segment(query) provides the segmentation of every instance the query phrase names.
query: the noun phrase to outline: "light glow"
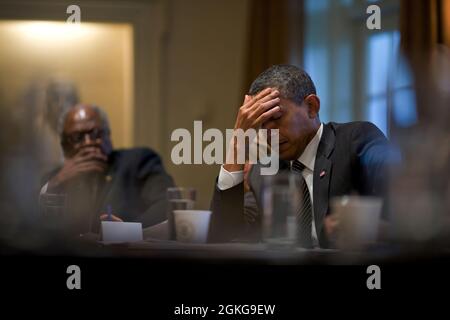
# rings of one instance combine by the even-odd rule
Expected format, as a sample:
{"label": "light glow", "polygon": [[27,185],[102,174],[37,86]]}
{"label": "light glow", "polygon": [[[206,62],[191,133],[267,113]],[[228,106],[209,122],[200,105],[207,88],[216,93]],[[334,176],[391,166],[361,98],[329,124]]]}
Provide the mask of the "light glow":
{"label": "light glow", "polygon": [[95,26],[90,23],[71,23],[61,22],[39,21],[26,21],[22,22],[18,22],[10,25],[20,36],[31,39],[48,43],[49,42],[69,41],[80,37],[84,37],[96,30]]}

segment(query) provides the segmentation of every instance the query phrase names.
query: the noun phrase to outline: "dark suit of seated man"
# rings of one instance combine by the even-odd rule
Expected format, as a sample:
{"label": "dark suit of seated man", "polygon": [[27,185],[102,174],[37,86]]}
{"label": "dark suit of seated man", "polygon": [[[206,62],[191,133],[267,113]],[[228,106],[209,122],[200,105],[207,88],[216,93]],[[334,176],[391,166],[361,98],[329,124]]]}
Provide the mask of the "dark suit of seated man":
{"label": "dark suit of seated man", "polygon": [[62,167],[56,169],[46,178],[46,182],[41,191],[41,208],[46,211],[45,204],[52,195],[65,195],[63,217],[44,217],[50,223],[58,221],[71,233],[76,234],[91,232],[98,232],[101,220],[109,219],[117,221],[140,222],[146,227],[162,222],[166,219],[166,188],[174,186],[172,178],[167,174],[157,153],[147,148],[137,148],[118,150],[113,150],[110,134],[110,128],[106,114],[100,108],[90,105],[77,105],[64,114],[61,120],[61,142],[65,159]]}
{"label": "dark suit of seated man", "polygon": [[[322,124],[319,118],[320,101],[316,93],[315,86],[306,72],[294,66],[286,65],[277,65],[268,69],[258,76],[251,86],[250,90],[238,112],[235,128],[245,130],[252,128],[279,129],[279,173],[291,170],[302,176],[303,191],[308,195],[308,199],[301,212],[303,221],[309,222],[304,233],[307,239],[302,239],[304,247],[330,247],[329,234],[333,228],[333,222],[327,220],[331,197],[351,194],[385,196],[387,176],[387,161],[389,154],[388,141],[381,131],[373,124],[366,122],[355,122],[342,124],[334,123]],[[259,240],[261,236],[261,192],[262,178],[259,164],[255,164],[245,177],[251,191],[244,194],[244,165],[228,160],[221,168],[215,188],[212,204],[213,213],[211,222],[210,241],[227,241],[235,239],[248,239]],[[238,154],[238,146],[230,142],[230,147],[234,149],[234,154]]]}

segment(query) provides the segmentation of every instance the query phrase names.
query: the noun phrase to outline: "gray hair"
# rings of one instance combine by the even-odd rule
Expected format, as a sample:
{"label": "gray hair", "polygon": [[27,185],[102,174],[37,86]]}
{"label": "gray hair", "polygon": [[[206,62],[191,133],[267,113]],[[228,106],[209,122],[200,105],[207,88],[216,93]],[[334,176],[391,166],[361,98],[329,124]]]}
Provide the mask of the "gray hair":
{"label": "gray hair", "polygon": [[[110,134],[110,127],[109,120],[107,114],[103,109],[98,106],[94,105],[88,105],[96,112],[100,119],[106,134]],[[61,115],[58,122],[58,134],[61,138],[62,137],[64,129],[64,125],[66,120],[69,113],[75,106],[72,108],[70,108],[64,111]]]}
{"label": "gray hair", "polygon": [[301,104],[305,97],[311,94],[316,94],[316,89],[314,84],[307,72],[293,65],[274,65],[263,72],[254,80],[250,87],[249,95],[255,95],[266,88],[271,87],[277,88],[279,90],[282,97],[291,100],[297,104]]}

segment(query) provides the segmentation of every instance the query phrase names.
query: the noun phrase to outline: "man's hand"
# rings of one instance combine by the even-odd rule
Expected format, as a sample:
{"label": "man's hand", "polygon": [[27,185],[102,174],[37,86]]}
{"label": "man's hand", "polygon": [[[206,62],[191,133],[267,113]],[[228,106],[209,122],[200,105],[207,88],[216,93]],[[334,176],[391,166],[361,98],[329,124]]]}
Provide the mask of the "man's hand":
{"label": "man's hand", "polygon": [[75,156],[71,158],[65,159],[64,164],[61,170],[49,181],[48,186],[48,190],[57,189],[63,186],[67,182],[72,179],[80,175],[85,173],[96,172],[105,172],[107,165],[107,156],[104,155],[99,148],[95,147],[85,147],[80,150]]}
{"label": "man's hand", "polygon": [[122,222],[124,221],[120,218],[114,215],[103,214],[100,216],[100,220],[103,221],[111,221],[118,222]]}
{"label": "man's hand", "polygon": [[[339,217],[335,214],[325,216],[324,223],[325,232],[329,240],[333,246],[337,246],[337,241],[339,230]],[[390,231],[390,224],[385,221],[380,220],[378,226],[378,230],[377,235],[378,233],[377,241],[385,241],[389,239]]]}
{"label": "man's hand", "polygon": [[325,235],[326,234],[328,239],[329,239],[333,244],[336,240],[339,224],[339,220],[337,216],[338,215],[327,215],[324,220]]}
{"label": "man's hand", "polygon": [[234,129],[241,129],[245,131],[250,128],[257,129],[265,122],[271,118],[281,115],[279,92],[271,88],[267,88],[253,97],[246,95],[244,100],[244,104],[240,107],[235,124]]}
{"label": "man's hand", "polygon": [[[249,129],[257,129],[265,122],[272,118],[276,118],[281,116],[281,110],[279,105],[280,101],[279,95],[279,91],[271,88],[267,88],[253,97],[246,95],[243,104],[240,108],[237,116],[234,129],[242,129],[244,132]],[[224,169],[230,172],[239,171],[243,170],[245,164],[237,164],[235,159],[228,159],[224,165]],[[245,146],[237,146],[234,140],[230,144],[230,148],[233,148],[235,157],[238,153],[239,149],[243,151]],[[230,150],[227,151],[230,155]]]}

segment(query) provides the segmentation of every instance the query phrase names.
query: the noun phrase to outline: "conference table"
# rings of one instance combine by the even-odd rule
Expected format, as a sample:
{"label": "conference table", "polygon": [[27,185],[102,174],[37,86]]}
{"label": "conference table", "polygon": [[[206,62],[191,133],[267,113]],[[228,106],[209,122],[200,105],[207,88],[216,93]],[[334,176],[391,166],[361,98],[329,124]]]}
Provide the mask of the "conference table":
{"label": "conference table", "polygon": [[83,251],[83,255],[99,257],[130,258],[141,258],[162,261],[186,261],[204,263],[247,264],[272,265],[366,265],[376,263],[399,263],[450,256],[450,250],[445,248],[433,250],[389,243],[380,243],[365,248],[365,250],[355,251],[316,248],[308,249],[297,247],[289,247],[275,246],[262,242],[194,243],[186,243],[168,240],[152,239],[129,243],[104,243],[100,241],[90,239],[82,244],[88,249]]}
{"label": "conference table", "polygon": [[185,304],[194,293],[198,303],[227,303],[231,301],[250,302],[254,296],[259,304],[264,301],[295,309],[296,301],[288,302],[294,297],[286,287],[308,288],[318,291],[322,286],[337,293],[343,288],[365,293],[366,283],[370,275],[371,268],[380,268],[384,288],[399,290],[409,289],[416,290],[419,286],[431,291],[433,284],[450,285],[450,279],[447,275],[450,264],[450,249],[442,247],[418,247],[387,243],[380,243],[360,252],[329,249],[304,249],[296,247],[275,247],[263,242],[252,243],[238,242],[197,244],[147,238],[142,241],[123,243],[106,243],[99,241],[97,235],[84,236],[72,241],[52,240],[48,250],[40,250],[36,252],[8,251],[4,249],[1,269],[4,274],[14,275],[4,278],[6,286],[15,289],[26,287],[40,288],[45,287],[54,292],[59,292],[65,288],[68,267],[74,265],[81,269],[83,288],[93,292],[105,292],[121,290],[125,292],[141,289],[167,303],[161,310],[166,313],[173,309],[172,301]]}

